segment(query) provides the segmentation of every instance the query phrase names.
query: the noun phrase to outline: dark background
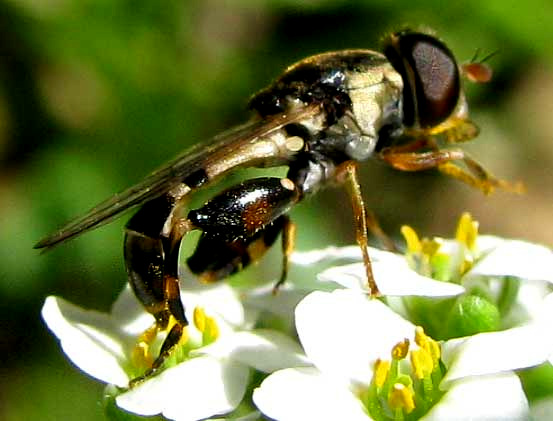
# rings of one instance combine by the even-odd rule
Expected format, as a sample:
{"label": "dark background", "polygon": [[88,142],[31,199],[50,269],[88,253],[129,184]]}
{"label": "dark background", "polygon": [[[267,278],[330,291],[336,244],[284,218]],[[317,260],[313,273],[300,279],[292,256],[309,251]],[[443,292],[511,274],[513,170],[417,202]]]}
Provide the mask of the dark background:
{"label": "dark background", "polygon": [[[551,221],[553,142],[553,3],[543,0],[518,1],[515,8],[500,0],[454,2],[410,1],[274,0],[225,2],[220,0],[146,2],[102,0],[5,0],[0,3],[0,297],[2,304],[0,347],[0,420],[102,419],[101,398],[103,386],[75,370],[64,357],[38,314],[46,295],[57,294],[84,306],[106,311],[126,281],[122,261],[122,228],[125,218],[43,255],[31,248],[37,240],[106,197],[140,179],[182,149],[248,118],[245,106],[250,95],[276,77],[286,65],[313,53],[342,48],[377,48],[381,35],[404,25],[431,27],[448,43],[460,61],[468,61],[479,47],[483,52],[500,51],[490,62],[496,72],[493,81],[485,86],[467,86],[472,118],[482,127],[481,136],[465,147],[498,176],[511,180],[524,180],[528,191],[524,197],[500,192],[489,197],[433,172],[421,174],[398,173],[372,161],[363,167],[363,189],[369,208],[375,211],[386,231],[396,237],[401,224],[409,224],[425,235],[451,236],[460,213],[468,209],[481,222],[481,231],[553,245]],[[352,243],[355,237],[344,191],[329,191],[296,208],[292,214],[299,225],[298,249]],[[274,278],[273,270],[260,279]],[[253,270],[245,276],[259,276]]]}

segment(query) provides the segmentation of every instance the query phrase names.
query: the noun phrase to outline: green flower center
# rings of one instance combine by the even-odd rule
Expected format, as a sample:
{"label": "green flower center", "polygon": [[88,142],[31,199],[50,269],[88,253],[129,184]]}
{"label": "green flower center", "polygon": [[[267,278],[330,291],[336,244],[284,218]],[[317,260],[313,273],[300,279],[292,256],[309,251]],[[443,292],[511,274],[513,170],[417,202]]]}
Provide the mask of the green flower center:
{"label": "green flower center", "polygon": [[[190,327],[184,329],[178,344],[172,353],[164,362],[163,366],[166,368],[174,366],[186,360],[191,358],[190,353],[194,350],[208,345],[214,342],[218,339],[220,333],[219,328],[214,318],[206,314],[205,310],[200,307],[195,307],[193,314],[193,325],[196,331],[194,335],[191,335]],[[132,351],[129,367],[126,371],[128,372],[130,377],[133,378],[143,374],[143,372],[151,367],[155,357],[159,354],[163,338],[158,337],[158,330],[155,324],[150,329],[146,330],[139,338]],[[171,319],[164,331],[169,332],[173,326],[175,321]]]}
{"label": "green flower center", "polygon": [[426,414],[431,407],[439,400],[443,393],[438,386],[445,373],[445,367],[440,359],[441,351],[439,344],[431,338],[426,335],[421,327],[417,327],[415,331],[415,343],[419,346],[415,349],[410,349],[410,342],[406,339],[394,346],[391,352],[391,360],[376,360],[374,367],[374,375],[368,388],[361,393],[361,399],[364,403],[371,417],[376,421],[401,420],[415,420]]}

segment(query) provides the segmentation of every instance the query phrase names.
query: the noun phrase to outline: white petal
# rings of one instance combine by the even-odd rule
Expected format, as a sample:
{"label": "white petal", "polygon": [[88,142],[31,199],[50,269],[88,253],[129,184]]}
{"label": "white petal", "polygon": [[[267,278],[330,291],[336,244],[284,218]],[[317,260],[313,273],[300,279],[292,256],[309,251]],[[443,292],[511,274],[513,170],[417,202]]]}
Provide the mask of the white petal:
{"label": "white petal", "polygon": [[201,284],[196,279],[184,278],[181,282],[181,299],[187,312],[192,312],[194,307],[199,306],[204,308],[210,314],[216,314],[229,324],[235,327],[240,326],[244,323],[244,310],[237,293],[230,285],[223,283],[209,285]]}
{"label": "white petal", "polygon": [[[515,326],[535,320],[539,317],[538,310],[543,305],[544,299],[550,292],[551,287],[548,283],[541,281],[520,281],[515,303],[514,302],[509,311],[503,318],[502,324],[507,327]],[[489,283],[492,288],[495,287],[494,282],[501,284],[504,280],[500,278],[495,278]],[[501,285],[498,286],[497,291],[501,291]]]}
{"label": "white petal", "polygon": [[368,384],[372,376],[372,368],[377,357],[389,359],[392,347],[406,338],[413,339],[414,326],[399,316],[379,301],[348,290],[337,290],[331,293],[321,292],[313,292],[300,302],[296,309],[296,326],[300,340],[309,359],[324,373]]}
{"label": "white petal", "polygon": [[310,365],[299,344],[294,341],[282,333],[272,330],[258,329],[250,332],[237,332],[220,339],[209,346],[197,350],[198,353],[203,353],[221,358],[226,357],[255,368],[263,372],[272,372],[283,368],[305,366]]}
{"label": "white petal", "polygon": [[464,277],[481,276],[510,276],[528,280],[547,281],[553,284],[553,252],[546,247],[522,241],[514,240],[510,240],[502,242],[495,247],[470,270]]}
{"label": "white petal", "polygon": [[[431,296],[435,297],[454,296],[462,294],[465,290],[461,285],[437,281],[418,274],[410,268],[405,260],[399,256],[393,256],[397,258],[388,257],[385,261],[373,259],[372,266],[376,283],[381,293],[386,296]],[[318,278],[322,281],[330,281],[335,282],[347,288],[364,292],[368,292],[367,280],[365,268],[361,262],[347,265],[332,267],[319,274]]]}
{"label": "white petal", "polygon": [[371,419],[366,413],[360,401],[348,388],[329,379],[313,368],[299,368],[282,370],[272,374],[263,381],[259,388],[254,391],[253,398],[255,405],[268,417],[281,421],[292,421],[315,420],[323,421],[330,420],[366,421]]}
{"label": "white petal", "polygon": [[101,381],[123,387],[127,385],[129,379],[122,367],[125,360],[124,350],[119,335],[118,328],[113,325],[112,320],[108,315],[100,312],[84,310],[60,298],[52,297],[47,298],[42,309],[42,316],[50,329],[59,338],[63,350],[70,360],[84,372]]}
{"label": "white petal", "polygon": [[478,235],[476,241],[476,245],[477,253],[481,255],[487,254],[492,251],[506,241],[511,241],[500,237],[491,235]]}
{"label": "white petal", "polygon": [[308,266],[327,260],[348,259],[358,260],[362,258],[361,252],[359,246],[352,246],[340,247],[330,246],[323,249],[309,251],[305,252],[295,251],[292,255],[290,261],[297,265]]}
{"label": "white petal", "polygon": [[123,290],[114,303],[111,310],[111,318],[118,326],[122,335],[127,336],[126,340],[132,345],[136,344],[136,339],[147,329],[153,324],[155,320],[151,314],[147,313],[132,291],[128,284]]}
{"label": "white petal", "polygon": [[528,403],[519,379],[514,373],[509,372],[497,375],[468,378],[454,382],[446,393],[440,400],[421,420],[428,421],[439,421],[446,420],[450,421],[491,420],[513,421],[517,420],[524,421],[529,419]]}
{"label": "white petal", "polygon": [[294,310],[298,303],[307,295],[307,291],[297,289],[286,283],[275,296],[273,292],[274,283],[242,292],[244,306],[248,309],[253,309],[261,311],[265,311],[285,319],[293,319]]}
{"label": "white petal", "polygon": [[553,352],[553,337],[550,326],[546,328],[544,324],[538,323],[533,323],[525,326],[496,332],[481,333],[470,337],[451,340],[446,342],[442,348],[442,358],[448,369],[447,373],[442,382],[441,387],[447,390],[450,382],[465,377],[490,374],[538,365],[547,360]]}
{"label": "white petal", "polygon": [[161,413],[167,418],[180,421],[197,420],[232,411],[241,401],[245,391],[248,379],[248,368],[239,364],[229,361],[223,361],[207,356],[203,356],[186,361],[165,371],[117,397],[116,402],[121,408],[140,415],[153,415]]}

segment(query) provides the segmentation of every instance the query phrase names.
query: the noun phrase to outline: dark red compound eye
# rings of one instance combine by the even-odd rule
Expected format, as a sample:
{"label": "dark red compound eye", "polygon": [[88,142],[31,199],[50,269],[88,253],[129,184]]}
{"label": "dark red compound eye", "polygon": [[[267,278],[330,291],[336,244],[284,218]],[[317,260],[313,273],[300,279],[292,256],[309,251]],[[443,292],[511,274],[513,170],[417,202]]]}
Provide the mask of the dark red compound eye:
{"label": "dark red compound eye", "polygon": [[384,53],[392,65],[402,76],[404,83],[403,100],[404,124],[409,127],[418,126],[422,128],[430,128],[438,125],[450,117],[457,105],[460,95],[460,79],[458,66],[450,50],[440,41],[434,37],[426,34],[408,31],[392,34],[385,43]]}

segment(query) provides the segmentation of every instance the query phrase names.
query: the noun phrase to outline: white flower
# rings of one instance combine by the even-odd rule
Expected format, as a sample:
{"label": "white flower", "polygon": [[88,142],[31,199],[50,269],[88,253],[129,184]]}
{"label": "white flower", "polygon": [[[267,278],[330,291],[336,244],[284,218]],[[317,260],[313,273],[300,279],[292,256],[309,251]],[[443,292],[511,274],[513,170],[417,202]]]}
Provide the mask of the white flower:
{"label": "white flower", "polygon": [[216,286],[182,294],[188,320],[194,320],[194,309],[213,324],[217,333],[207,345],[202,344],[202,334],[194,324],[187,327],[189,339],[187,343],[188,353],[176,364],[167,368],[130,389],[126,389],[129,381],[143,372],[144,368],[135,366],[132,356],[138,338],[154,321],[153,317],[145,311],[127,287],[115,303],[110,314],[82,309],[60,298],[48,296],[42,310],[42,315],[48,326],[60,341],[63,350],[71,361],[84,372],[103,382],[113,384],[123,389],[116,399],[118,407],[140,415],[153,415],[161,413],[167,418],[177,420],[196,420],[230,412],[241,402],[249,382],[250,367],[267,372],[286,367],[306,364],[301,348],[294,342],[282,334],[271,330],[241,331],[246,324],[242,306],[235,293],[229,286],[223,284]]}
{"label": "white flower", "polygon": [[[548,297],[540,313],[533,323],[520,328],[482,334],[443,343],[443,357],[435,349],[434,341],[418,332],[415,340],[415,326],[399,316],[381,302],[347,290],[338,290],[331,293],[315,292],[307,296],[296,308],[296,324],[299,337],[307,355],[315,366],[310,368],[288,368],[269,375],[254,393],[254,402],[263,413],[272,418],[283,421],[309,419],[327,420],[340,419],[356,420],[379,419],[396,419],[397,411],[403,411],[399,419],[452,420],[481,419],[500,419],[525,420],[528,416],[528,404],[519,380],[512,370],[540,364],[553,353],[553,330],[544,328],[553,322],[551,307],[553,296]],[[388,400],[383,404],[376,394],[377,390],[388,390]],[[430,366],[425,359],[416,357],[417,353],[432,355]],[[397,358],[387,365],[392,350]],[[411,364],[405,358],[409,348]]]}
{"label": "white flower", "polygon": [[[419,274],[410,268],[404,256],[390,252],[369,247],[369,253],[376,283],[382,295],[387,296],[419,296],[440,297],[455,296],[461,294],[465,291],[463,286],[436,281],[428,277]],[[357,290],[363,292],[368,292],[366,271],[363,262],[357,262],[349,264],[330,267],[318,274],[317,278],[321,281],[327,283],[334,283],[346,288]],[[297,252],[292,255],[292,261],[298,265],[312,265],[319,262],[337,260],[351,260],[358,261],[362,259],[361,251],[358,246],[349,246],[345,247],[329,247],[324,249],[305,252]]]}

